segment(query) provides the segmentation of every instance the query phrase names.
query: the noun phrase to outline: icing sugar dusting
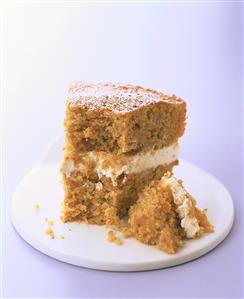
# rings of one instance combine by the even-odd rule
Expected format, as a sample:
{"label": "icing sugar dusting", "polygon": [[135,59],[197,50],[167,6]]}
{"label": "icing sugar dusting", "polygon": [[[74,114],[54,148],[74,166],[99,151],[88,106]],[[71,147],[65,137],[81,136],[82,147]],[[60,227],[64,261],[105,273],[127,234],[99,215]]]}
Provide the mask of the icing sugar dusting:
{"label": "icing sugar dusting", "polygon": [[128,84],[127,85],[119,84],[106,83],[94,84],[89,84],[81,82],[76,82],[70,86],[68,97],[68,102],[72,105],[84,106],[90,109],[106,109],[121,113],[128,112],[133,110],[138,109],[144,106],[160,102],[174,103],[172,104],[182,103],[181,99],[175,95],[167,95],[161,92],[158,92],[154,90]]}

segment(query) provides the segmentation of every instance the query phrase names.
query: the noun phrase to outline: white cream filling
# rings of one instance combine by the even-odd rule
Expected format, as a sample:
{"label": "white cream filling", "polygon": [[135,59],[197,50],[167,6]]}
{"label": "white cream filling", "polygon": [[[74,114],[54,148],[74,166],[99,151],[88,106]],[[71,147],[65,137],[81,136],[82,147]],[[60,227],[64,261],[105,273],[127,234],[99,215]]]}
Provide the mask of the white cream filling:
{"label": "white cream filling", "polygon": [[177,180],[177,179],[172,176],[170,178],[164,177],[161,179],[168,185],[169,185],[172,191],[174,199],[174,202],[177,206],[177,210],[176,210],[181,220],[181,225],[184,230],[185,230],[187,238],[193,238],[200,230],[199,223],[198,225],[198,220],[190,215],[189,214],[192,208],[192,202],[189,198],[187,193],[185,190]]}
{"label": "white cream filling", "polygon": [[122,174],[139,173],[147,169],[155,168],[161,165],[167,165],[175,161],[178,157],[179,147],[178,143],[176,143],[166,148],[151,151],[146,153],[142,153],[136,154],[127,158],[126,164],[120,166],[122,167],[116,170],[111,167],[105,168],[103,166],[104,159],[99,159],[97,167],[97,172],[99,177],[105,176],[111,179],[114,185],[116,184],[116,179]]}
{"label": "white cream filling", "polygon": [[103,168],[102,166],[102,162],[100,163],[98,163],[98,167],[96,169],[98,176],[100,179],[103,175],[104,176],[111,179],[114,186],[116,185],[116,180],[121,174],[126,173],[127,173],[127,168],[128,167],[124,166],[120,169],[116,171],[112,170],[114,169],[110,167],[108,168]]}
{"label": "white cream filling", "polygon": [[[144,153],[140,153],[127,157],[122,164],[115,167],[117,168],[109,167],[104,167],[104,162],[114,159],[114,155],[107,154],[105,158],[99,157],[99,154],[96,154],[96,152],[90,152],[85,155],[84,158],[89,161],[96,161],[96,170],[100,179],[103,176],[107,177],[111,179],[114,185],[116,185],[116,179],[122,174],[139,173],[147,169],[155,168],[161,165],[167,165],[177,160],[179,151],[179,143],[175,143],[170,146]],[[75,169],[74,161],[70,160],[67,160],[63,167],[63,172],[69,177]],[[78,166],[79,170],[82,170],[83,166],[81,162]]]}

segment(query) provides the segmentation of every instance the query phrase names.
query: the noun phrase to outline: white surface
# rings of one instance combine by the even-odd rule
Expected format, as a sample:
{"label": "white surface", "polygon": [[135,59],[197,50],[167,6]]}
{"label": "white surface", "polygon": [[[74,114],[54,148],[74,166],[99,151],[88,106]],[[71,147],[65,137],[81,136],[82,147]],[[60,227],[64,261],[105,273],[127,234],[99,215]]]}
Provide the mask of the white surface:
{"label": "white surface", "polygon": [[[137,271],[163,268],[183,263],[199,257],[212,249],[224,239],[230,230],[233,222],[233,206],[231,198],[228,192],[220,182],[199,168],[185,161],[181,161],[180,166],[175,169],[175,175],[184,180],[185,187],[198,199],[198,206],[202,208],[208,208],[208,215],[211,222],[215,225],[216,231],[210,234],[206,234],[198,240],[187,241],[185,246],[177,254],[169,255],[150,246],[144,245],[133,239],[125,239],[123,245],[118,246],[106,241],[107,229],[103,227],[74,223],[63,224],[59,219],[62,197],[63,197],[58,164],[61,156],[61,139],[51,147],[42,160],[21,182],[17,188],[12,201],[12,221],[17,231],[27,242],[40,251],[56,259],[75,265],[97,269],[115,271]],[[53,241],[45,232],[47,225],[45,217],[55,222],[53,227],[56,237]],[[40,208],[37,212],[34,207],[36,203],[40,203]],[[60,238],[61,233],[66,239]]]}

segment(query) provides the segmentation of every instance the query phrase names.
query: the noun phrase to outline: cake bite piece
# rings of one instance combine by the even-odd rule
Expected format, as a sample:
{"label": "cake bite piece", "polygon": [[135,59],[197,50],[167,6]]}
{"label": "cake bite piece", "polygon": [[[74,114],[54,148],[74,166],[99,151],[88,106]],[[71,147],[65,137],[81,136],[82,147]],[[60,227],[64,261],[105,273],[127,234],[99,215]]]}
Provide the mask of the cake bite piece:
{"label": "cake bite piece", "polygon": [[139,195],[137,202],[130,208],[129,215],[129,226],[134,236],[143,243],[157,246],[159,249],[171,254],[176,252],[184,244],[183,241],[187,239],[193,239],[199,237],[205,232],[213,232],[213,225],[208,220],[206,214],[206,210],[201,210],[197,208],[195,199],[187,192],[183,186],[182,181],[178,180],[168,172],[159,180],[152,181]]}
{"label": "cake bite piece", "polygon": [[126,216],[130,207],[138,199],[138,193],[153,180],[160,179],[165,172],[172,170],[173,166],[178,164],[178,139],[184,134],[186,114],[186,103],[175,95],[167,95],[163,93],[133,85],[109,84],[89,84],[78,82],[71,86],[68,95],[64,125],[65,131],[64,158],[61,166],[64,190],[64,201],[62,218],[64,222],[73,221],[83,221],[96,224],[114,224],[119,223],[122,217]]}

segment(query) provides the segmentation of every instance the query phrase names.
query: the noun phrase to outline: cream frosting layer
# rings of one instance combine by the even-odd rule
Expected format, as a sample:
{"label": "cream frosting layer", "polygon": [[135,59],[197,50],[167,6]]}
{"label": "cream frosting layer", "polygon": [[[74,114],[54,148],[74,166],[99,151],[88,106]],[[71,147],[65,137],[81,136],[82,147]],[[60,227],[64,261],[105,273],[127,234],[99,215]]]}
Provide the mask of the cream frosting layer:
{"label": "cream frosting layer", "polygon": [[115,183],[116,178],[122,174],[139,173],[143,171],[151,168],[155,168],[161,165],[167,165],[175,161],[178,157],[179,147],[178,143],[162,149],[151,151],[146,153],[142,153],[129,156],[124,159],[117,161],[117,167],[113,165],[106,166],[107,162],[113,157],[107,157],[98,159],[97,166],[97,172],[99,177],[104,176],[111,178],[114,183]]}
{"label": "cream frosting layer", "polygon": [[181,220],[181,227],[185,230],[187,238],[194,238],[199,231],[200,231],[200,227],[197,218],[191,213],[194,208],[192,201],[189,197],[188,194],[181,184],[177,181],[177,179],[172,176],[171,177],[163,176],[162,181],[166,183],[170,187],[173,194],[174,200],[175,205],[176,204],[177,208],[176,210]]}
{"label": "cream frosting layer", "polygon": [[95,163],[95,168],[99,177],[105,176],[111,179],[114,184],[116,183],[116,179],[122,174],[139,173],[143,171],[151,168],[155,168],[161,165],[167,165],[177,160],[179,151],[179,143],[175,143],[170,146],[144,153],[139,153],[134,155],[126,156],[125,155],[117,156],[112,154],[101,152],[89,152],[85,154],[82,158],[82,162],[77,165],[71,160],[66,161],[63,166],[63,172],[69,177],[76,168],[80,170],[84,169],[87,162],[91,162]]}

